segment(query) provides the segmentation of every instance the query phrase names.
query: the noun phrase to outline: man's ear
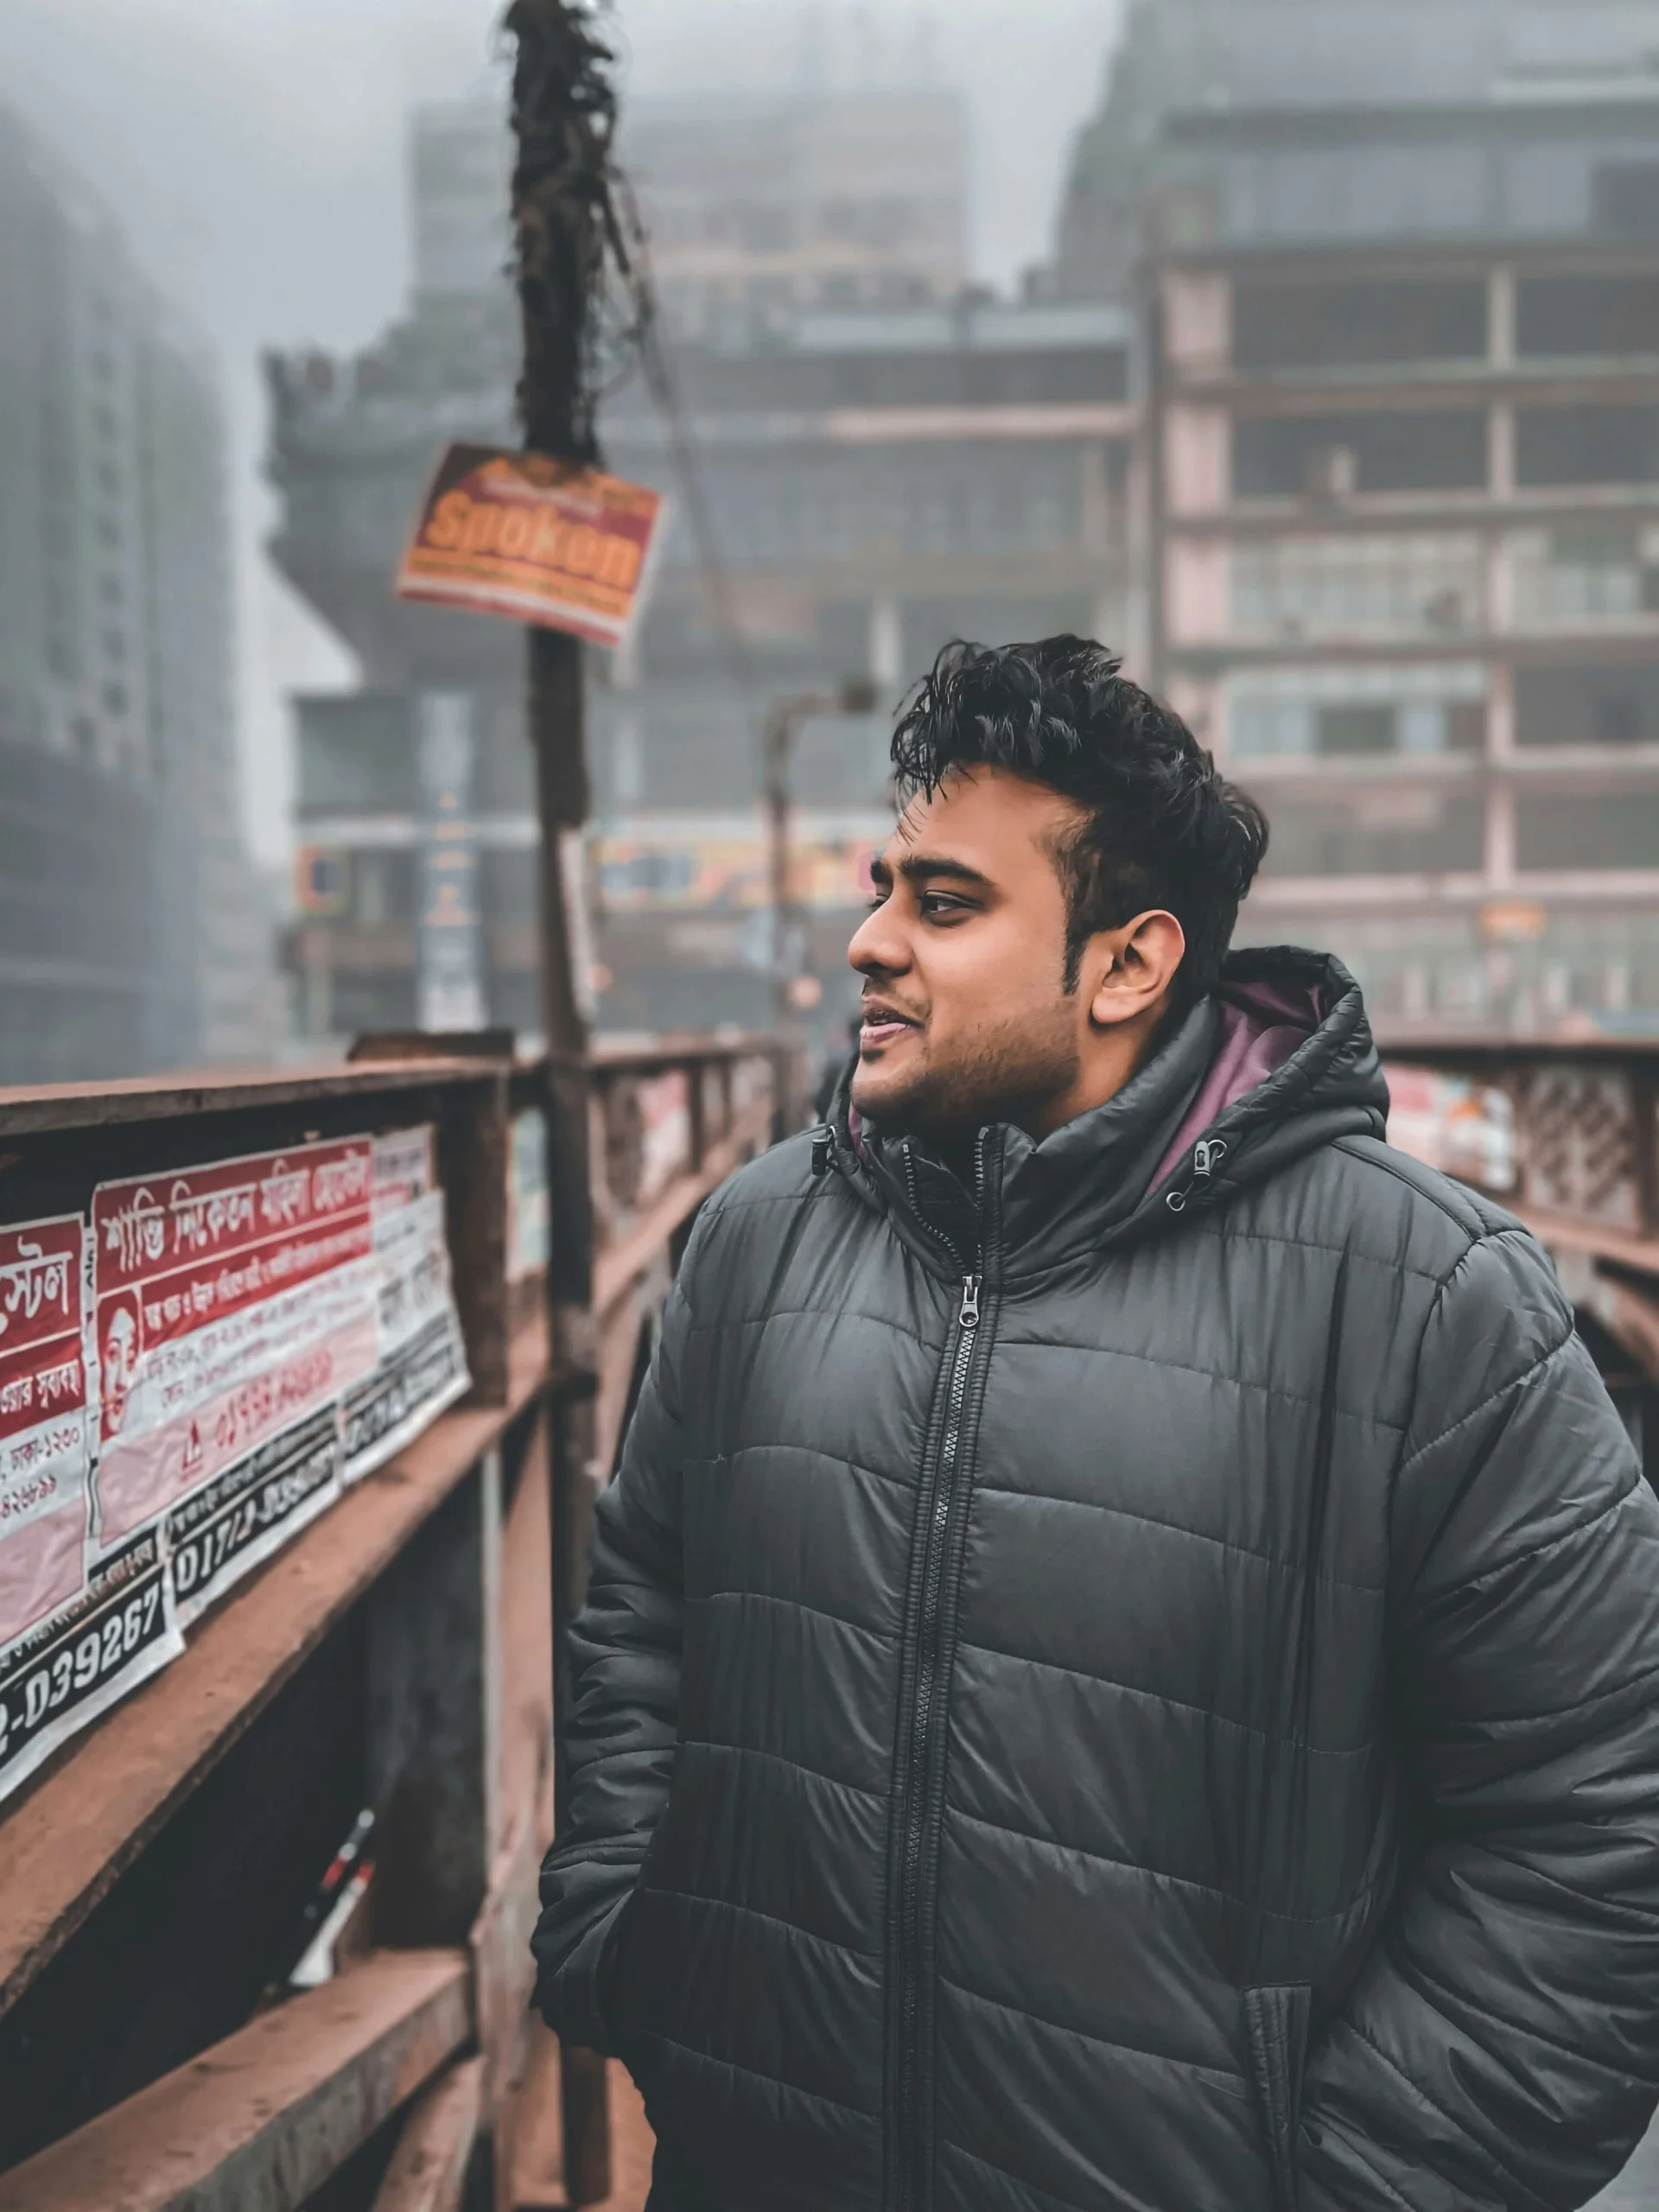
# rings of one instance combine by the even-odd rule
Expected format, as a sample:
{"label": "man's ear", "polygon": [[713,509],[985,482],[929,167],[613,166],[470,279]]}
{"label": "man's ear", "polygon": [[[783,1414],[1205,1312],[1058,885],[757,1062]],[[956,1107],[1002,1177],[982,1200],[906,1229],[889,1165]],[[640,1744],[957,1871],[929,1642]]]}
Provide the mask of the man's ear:
{"label": "man's ear", "polygon": [[1148,910],[1121,929],[1099,934],[1091,943],[1084,957],[1084,973],[1096,979],[1089,1008],[1090,1021],[1098,1027],[1118,1027],[1161,1008],[1185,955],[1185,939],[1179,920],[1165,910]]}

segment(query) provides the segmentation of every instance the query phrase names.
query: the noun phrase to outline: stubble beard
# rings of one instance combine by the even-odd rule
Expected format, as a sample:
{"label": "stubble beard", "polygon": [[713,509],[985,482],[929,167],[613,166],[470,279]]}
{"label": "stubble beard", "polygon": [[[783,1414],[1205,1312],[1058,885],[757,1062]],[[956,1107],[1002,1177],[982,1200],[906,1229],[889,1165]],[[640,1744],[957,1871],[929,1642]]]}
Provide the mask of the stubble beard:
{"label": "stubble beard", "polygon": [[1026,1127],[1077,1083],[1081,1066],[1072,1001],[1062,999],[1048,1007],[1027,1010],[992,1028],[978,1027],[944,1058],[926,1057],[890,1089],[880,1083],[879,1064],[870,1071],[877,1079],[860,1094],[863,1064],[855,1073],[852,1098],[858,1112],[884,1136],[913,1135],[949,1139],[999,1122]]}

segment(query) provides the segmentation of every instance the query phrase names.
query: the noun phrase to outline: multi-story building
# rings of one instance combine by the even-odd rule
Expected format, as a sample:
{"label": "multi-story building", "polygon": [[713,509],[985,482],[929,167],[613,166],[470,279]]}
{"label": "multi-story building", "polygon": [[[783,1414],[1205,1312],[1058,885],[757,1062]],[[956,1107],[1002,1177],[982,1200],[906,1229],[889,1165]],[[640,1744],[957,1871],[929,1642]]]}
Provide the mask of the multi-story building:
{"label": "multi-story building", "polygon": [[747,344],[770,332],[785,342],[802,308],[904,308],[955,299],[967,284],[968,157],[965,118],[960,99],[939,89],[870,89],[855,95],[641,101],[626,113],[623,155],[649,211],[653,270],[664,314],[676,335],[703,342]]}
{"label": "multi-story building", "polygon": [[[613,396],[602,423],[609,466],[667,491],[678,510],[652,606],[632,651],[594,665],[594,865],[601,1021],[626,1028],[753,1023],[768,1018],[766,874],[757,805],[760,725],[769,699],[871,673],[892,701],[950,636],[1034,634],[1065,626],[1122,634],[1135,618],[1128,573],[1130,448],[1126,315],[1113,306],[1010,309],[967,297],[898,307],[770,303],[741,290],[675,348],[676,378],[726,576],[721,588],[691,530],[669,428],[636,385]],[[518,334],[475,182],[499,156],[499,121],[473,113],[478,154],[462,158],[454,112],[416,123],[417,287],[409,318],[357,362],[275,361],[273,472],[286,504],[277,557],[362,658],[366,689],[353,698],[299,702],[302,888],[311,910],[293,943],[314,1032],[406,1024],[416,1012],[415,889],[422,827],[411,734],[422,693],[464,693],[474,730],[473,806],[489,1014],[523,1028],[535,1024],[535,834],[523,723],[521,639],[509,625],[392,602],[388,582],[423,482],[447,437],[510,440]],[[840,1008],[848,917],[862,901],[864,861],[885,830],[886,717],[809,727],[796,765],[802,902],[814,915],[802,958],[818,980],[826,1025]],[[472,206],[471,289],[435,281],[436,245],[469,234],[467,220],[433,214],[435,194]],[[848,149],[862,143],[861,94],[836,129]],[[845,185],[855,198],[870,178],[849,151]]]}
{"label": "multi-story building", "polygon": [[1108,111],[1139,92],[1156,128],[1113,153],[1103,131],[1087,138],[1067,206],[1060,289],[1084,292],[1123,273],[1086,254],[1089,201],[1135,214],[1147,340],[1152,675],[1269,809],[1274,847],[1246,918],[1247,934],[1330,940],[1362,973],[1381,1018],[1393,1025],[1620,1026],[1659,1006],[1659,9],[1588,5],[1573,13],[1436,0],[1433,9],[1285,0],[1179,0],[1137,17]]}
{"label": "multi-story building", "polygon": [[90,1077],[264,1052],[272,1041],[253,1017],[271,1008],[271,946],[241,849],[231,703],[230,545],[218,399],[199,344],[149,291],[111,218],[0,109],[0,445],[7,487],[0,505],[0,1081]]}

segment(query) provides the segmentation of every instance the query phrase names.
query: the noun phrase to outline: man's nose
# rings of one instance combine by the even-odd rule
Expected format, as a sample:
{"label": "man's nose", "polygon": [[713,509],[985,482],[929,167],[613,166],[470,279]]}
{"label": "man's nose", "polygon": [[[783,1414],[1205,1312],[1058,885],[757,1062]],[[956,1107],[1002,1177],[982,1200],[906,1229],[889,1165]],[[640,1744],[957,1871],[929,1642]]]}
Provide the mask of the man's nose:
{"label": "man's nose", "polygon": [[911,964],[909,948],[904,931],[893,918],[890,899],[873,911],[856,931],[849,943],[848,958],[851,969],[867,976],[905,972]]}

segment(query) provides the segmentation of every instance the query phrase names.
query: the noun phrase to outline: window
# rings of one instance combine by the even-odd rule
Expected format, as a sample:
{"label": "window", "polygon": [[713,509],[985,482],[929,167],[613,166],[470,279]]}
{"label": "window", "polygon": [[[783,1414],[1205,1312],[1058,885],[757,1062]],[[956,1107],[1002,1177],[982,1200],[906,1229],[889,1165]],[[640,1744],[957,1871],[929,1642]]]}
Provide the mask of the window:
{"label": "window", "polygon": [[1537,533],[1516,544],[1515,557],[1516,608],[1522,627],[1631,619],[1659,609],[1659,533],[1640,531],[1634,524],[1611,518]]}
{"label": "window", "polygon": [[1278,877],[1474,873],[1483,865],[1484,813],[1478,798],[1418,788],[1385,791],[1326,801],[1281,800],[1271,809],[1273,836],[1263,874]]}
{"label": "window", "polygon": [[1367,668],[1304,670],[1238,679],[1230,694],[1228,724],[1233,749],[1241,757],[1297,755],[1335,758],[1394,753],[1428,755],[1480,751],[1485,741],[1485,677],[1481,669],[1466,665],[1408,669]]}
{"label": "window", "polygon": [[1387,704],[1355,703],[1325,705],[1316,709],[1316,751],[1322,755],[1335,757],[1364,756],[1391,752],[1396,748],[1397,709]]}
{"label": "window", "polygon": [[1517,413],[1516,480],[1524,487],[1607,484],[1637,484],[1659,481],[1659,407],[1580,405],[1523,409]]}
{"label": "window", "polygon": [[1593,181],[1593,221],[1596,231],[1605,236],[1643,238],[1659,238],[1659,162],[1608,163],[1597,168]]}
{"label": "window", "polygon": [[410,921],[414,911],[414,867],[412,855],[407,853],[359,851],[352,855],[350,875],[352,918],[363,926],[374,927]]}
{"label": "window", "polygon": [[1454,635],[1470,632],[1479,624],[1484,598],[1479,544],[1471,535],[1379,534],[1370,536],[1288,538],[1240,546],[1233,555],[1233,622],[1237,632],[1289,638],[1368,631],[1413,634]]}
{"label": "window", "polygon": [[1525,747],[1659,743],[1659,665],[1597,664],[1581,667],[1520,669],[1516,674],[1516,730],[1517,744]]}
{"label": "window", "polygon": [[1516,858],[1522,871],[1570,869],[1653,869],[1659,852],[1659,793],[1628,791],[1616,795],[1521,794],[1516,805]]}
{"label": "window", "polygon": [[1485,284],[1477,280],[1400,280],[1340,283],[1240,283],[1234,287],[1234,361],[1246,370],[1336,367],[1483,358],[1488,348]]}
{"label": "window", "polygon": [[1618,276],[1573,275],[1522,278],[1517,288],[1516,337],[1519,353],[1524,358],[1640,355],[1659,353],[1659,276]]}
{"label": "window", "polygon": [[1338,473],[1331,457],[1344,451],[1351,454],[1351,487],[1361,493],[1427,490],[1480,490],[1487,484],[1487,431],[1484,412],[1466,410],[1236,420],[1233,433],[1233,488],[1235,497],[1299,497],[1329,493]]}
{"label": "window", "polygon": [[397,697],[365,693],[340,697],[303,698],[299,703],[299,803],[302,812],[357,809],[400,810],[415,806],[413,755],[404,701]]}

